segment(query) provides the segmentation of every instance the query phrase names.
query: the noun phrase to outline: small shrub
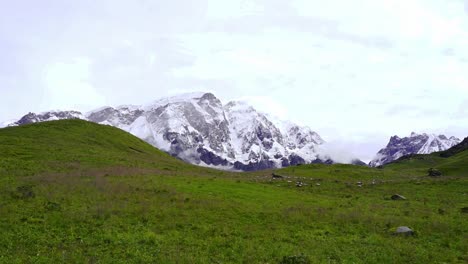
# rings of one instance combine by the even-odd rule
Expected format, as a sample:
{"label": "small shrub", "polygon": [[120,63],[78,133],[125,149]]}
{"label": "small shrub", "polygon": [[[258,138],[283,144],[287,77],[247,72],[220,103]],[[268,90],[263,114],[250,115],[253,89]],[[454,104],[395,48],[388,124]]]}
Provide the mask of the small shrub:
{"label": "small shrub", "polygon": [[57,203],[48,201],[49,202],[46,202],[44,206],[47,211],[60,211],[61,209],[61,205]]}
{"label": "small shrub", "polygon": [[25,186],[20,186],[16,188],[16,192],[14,192],[12,193],[12,197],[16,199],[23,199],[34,198],[35,196],[32,186],[28,185],[23,185]]}
{"label": "small shrub", "polygon": [[290,256],[284,256],[282,260],[281,259],[280,264],[310,264],[311,262],[309,258],[301,253],[302,254]]}

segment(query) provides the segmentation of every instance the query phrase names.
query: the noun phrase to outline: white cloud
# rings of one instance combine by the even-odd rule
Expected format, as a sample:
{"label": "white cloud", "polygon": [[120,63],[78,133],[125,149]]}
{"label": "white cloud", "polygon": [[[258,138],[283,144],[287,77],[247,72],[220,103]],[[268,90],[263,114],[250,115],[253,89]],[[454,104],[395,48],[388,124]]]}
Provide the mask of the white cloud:
{"label": "white cloud", "polygon": [[44,72],[43,80],[45,89],[44,94],[44,104],[55,109],[80,109],[105,105],[106,101],[105,97],[99,94],[89,81],[90,79],[90,71],[91,61],[87,58],[75,58],[66,62],[58,62],[47,66]]}

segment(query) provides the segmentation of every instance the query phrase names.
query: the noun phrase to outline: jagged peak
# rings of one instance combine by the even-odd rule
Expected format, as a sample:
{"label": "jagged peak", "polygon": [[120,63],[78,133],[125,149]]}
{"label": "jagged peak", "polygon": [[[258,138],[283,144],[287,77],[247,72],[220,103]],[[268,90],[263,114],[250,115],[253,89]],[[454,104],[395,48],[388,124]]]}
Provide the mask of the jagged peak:
{"label": "jagged peak", "polygon": [[371,166],[379,166],[393,161],[403,156],[413,154],[428,154],[439,151],[443,151],[459,143],[459,139],[453,136],[449,138],[441,133],[441,135],[424,133],[418,133],[412,132],[410,137],[401,138],[396,135],[391,137],[389,142],[385,148],[381,149],[370,163]]}
{"label": "jagged peak", "polygon": [[238,100],[234,100],[236,101],[231,101],[224,105],[224,108],[230,111],[243,111],[250,112],[254,111],[257,112],[253,106],[252,106],[248,103],[244,101]]}
{"label": "jagged peak", "polygon": [[220,101],[219,100],[213,93],[207,92],[209,93],[204,93],[200,98],[200,99],[205,100],[216,100]]}
{"label": "jagged peak", "polygon": [[204,92],[192,92],[188,93],[185,93],[173,96],[161,98],[154,101],[144,106],[145,109],[152,109],[169,104],[174,103],[188,102],[195,99],[199,99],[203,97],[203,96],[208,93]]}

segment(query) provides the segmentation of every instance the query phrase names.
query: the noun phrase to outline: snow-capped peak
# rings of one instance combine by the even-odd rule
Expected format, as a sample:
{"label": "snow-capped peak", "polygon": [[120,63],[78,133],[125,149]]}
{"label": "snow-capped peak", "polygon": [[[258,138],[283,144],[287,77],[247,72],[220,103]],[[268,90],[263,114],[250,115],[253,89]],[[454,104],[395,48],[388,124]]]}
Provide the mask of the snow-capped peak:
{"label": "snow-capped peak", "polygon": [[460,139],[453,137],[448,138],[444,135],[429,134],[425,133],[419,134],[412,131],[410,137],[401,138],[397,136],[391,137],[387,146],[379,151],[374,159],[370,163],[371,166],[379,166],[396,160],[403,156],[411,154],[429,154],[435,152],[446,150],[460,143]]}
{"label": "snow-capped peak", "polygon": [[53,110],[53,111],[42,112],[38,114],[30,112],[15,122],[5,125],[8,126],[13,126],[29,124],[39,122],[51,121],[55,120],[68,119],[86,119],[86,118],[81,112],[72,110],[68,111]]}

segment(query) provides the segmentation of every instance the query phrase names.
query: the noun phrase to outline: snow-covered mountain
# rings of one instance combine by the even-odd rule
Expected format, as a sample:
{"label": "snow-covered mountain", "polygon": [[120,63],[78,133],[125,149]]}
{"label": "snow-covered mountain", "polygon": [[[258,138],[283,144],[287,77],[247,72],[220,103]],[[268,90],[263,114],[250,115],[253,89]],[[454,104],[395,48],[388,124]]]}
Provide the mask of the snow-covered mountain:
{"label": "snow-covered mountain", "polygon": [[84,115],[80,112],[76,111],[61,111],[55,110],[57,111],[53,111],[45,112],[37,114],[33,113],[29,113],[18,120],[6,125],[7,126],[22,125],[34,123],[38,122],[42,122],[55,120],[68,119],[86,119]]}
{"label": "snow-covered mountain", "polygon": [[427,134],[418,134],[413,132],[409,137],[399,138],[401,137],[395,136],[391,137],[387,146],[379,151],[374,159],[370,163],[369,165],[375,167],[391,162],[398,159],[403,156],[411,154],[429,154],[435,152],[446,150],[460,143],[461,140],[453,136],[449,138],[443,135]]}
{"label": "snow-covered mountain", "polygon": [[326,142],[315,132],[309,128],[289,122],[277,120],[257,111],[251,106],[243,102],[234,101],[224,104],[214,95],[210,93],[192,93],[158,100],[147,105],[139,106],[130,105],[115,107],[103,107],[85,114],[75,111],[55,111],[38,114],[30,113],[19,120],[8,125],[21,125],[52,120],[79,118],[102,124],[114,126],[129,132],[160,149],[189,162],[200,165],[239,170],[254,170],[317,162],[332,163],[334,158],[319,155],[319,147]]}

